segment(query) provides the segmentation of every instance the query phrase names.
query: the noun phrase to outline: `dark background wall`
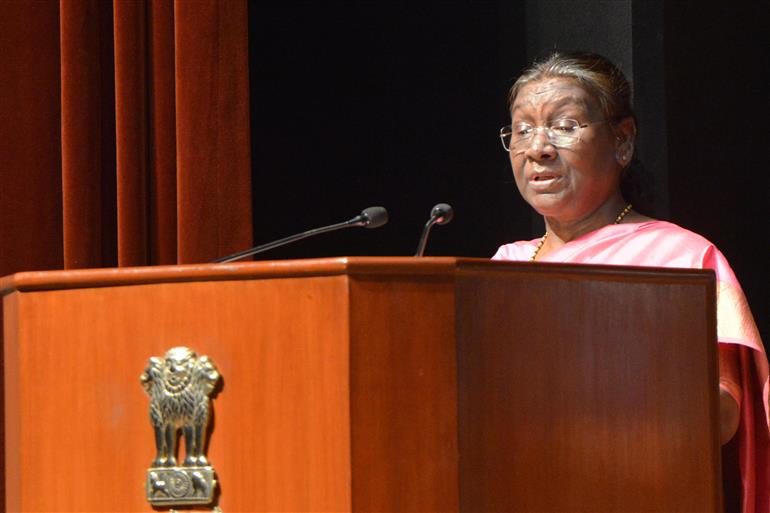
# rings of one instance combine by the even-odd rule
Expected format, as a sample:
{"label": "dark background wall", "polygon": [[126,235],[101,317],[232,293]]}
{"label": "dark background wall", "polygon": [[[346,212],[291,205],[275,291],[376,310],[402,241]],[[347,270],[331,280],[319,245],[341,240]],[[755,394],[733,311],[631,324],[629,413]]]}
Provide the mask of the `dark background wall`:
{"label": "dark background wall", "polygon": [[250,4],[252,139],[254,179],[254,238],[257,244],[351,217],[367,206],[381,204],[389,209],[392,222],[378,230],[347,230],[267,253],[264,258],[295,258],[338,255],[412,255],[422,226],[435,202],[452,203],[457,214],[452,224],[434,229],[426,254],[489,257],[501,243],[541,235],[543,223],[519,197],[496,132],[506,121],[505,92],[524,66],[554,49],[599,51],[616,61],[632,80],[640,123],[639,152],[650,193],[649,213],[697,231],[716,243],[728,257],[746,291],[765,340],[770,335],[770,286],[767,269],[768,170],[763,152],[766,138],[769,2],[721,3],[643,0],[568,0],[381,2],[279,2]]}
{"label": "dark background wall", "polygon": [[514,41],[522,10],[493,3],[445,2],[382,2],[289,2],[252,8],[252,53],[253,157],[255,173],[255,241],[266,241],[311,227],[350,218],[369,205],[382,204],[390,210],[391,222],[377,231],[350,231],[307,242],[270,254],[270,258],[352,254],[413,255],[422,226],[434,204],[443,201],[453,205],[457,213],[454,223],[436,229],[428,247],[429,254],[491,255],[502,241],[528,231],[529,209],[516,197],[505,154],[497,138],[497,129],[506,123],[505,92],[525,60],[525,48]]}
{"label": "dark background wall", "polygon": [[770,168],[766,153],[770,131],[764,121],[770,114],[769,74],[770,54],[767,43],[770,32],[770,2],[760,1],[753,3],[672,2],[666,6],[666,107],[669,112],[667,137],[671,218],[676,222],[706,236],[725,253],[745,291],[767,348],[770,343],[770,254],[768,221],[770,217]]}

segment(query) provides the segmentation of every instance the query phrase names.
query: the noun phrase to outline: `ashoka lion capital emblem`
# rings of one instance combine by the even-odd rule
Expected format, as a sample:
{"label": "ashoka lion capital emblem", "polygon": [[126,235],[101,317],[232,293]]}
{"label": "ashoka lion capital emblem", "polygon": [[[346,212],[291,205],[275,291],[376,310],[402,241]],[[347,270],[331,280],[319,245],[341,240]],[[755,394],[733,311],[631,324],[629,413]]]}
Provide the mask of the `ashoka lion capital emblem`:
{"label": "ashoka lion capital emblem", "polygon": [[[205,456],[205,446],[210,407],[210,397],[220,377],[215,365],[207,356],[199,356],[187,347],[174,347],[166,352],[163,358],[151,357],[140,380],[150,398],[150,419],[154,430],[156,449],[156,457],[147,473],[146,492],[148,501],[154,505],[178,505],[207,504],[213,501],[216,484],[215,472]],[[177,464],[177,449],[180,431],[184,434],[185,456],[182,466]]]}

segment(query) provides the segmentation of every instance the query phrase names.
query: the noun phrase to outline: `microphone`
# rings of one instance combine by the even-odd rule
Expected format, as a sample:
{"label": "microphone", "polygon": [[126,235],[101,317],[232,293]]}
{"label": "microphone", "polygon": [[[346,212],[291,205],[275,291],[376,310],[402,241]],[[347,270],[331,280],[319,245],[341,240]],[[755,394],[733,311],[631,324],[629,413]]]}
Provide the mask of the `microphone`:
{"label": "microphone", "polygon": [[303,239],[312,236],[333,231],[340,229],[352,227],[364,227],[370,229],[377,228],[384,225],[388,222],[388,212],[383,206],[374,206],[365,209],[358,215],[347,221],[306,231],[301,233],[223,257],[213,260],[212,263],[226,263],[231,262]]}
{"label": "microphone", "polygon": [[429,233],[434,224],[443,225],[447,224],[453,219],[453,209],[449,204],[443,203],[439,203],[432,208],[430,216],[424,227],[422,234],[419,240],[415,256],[419,258],[423,256]]}

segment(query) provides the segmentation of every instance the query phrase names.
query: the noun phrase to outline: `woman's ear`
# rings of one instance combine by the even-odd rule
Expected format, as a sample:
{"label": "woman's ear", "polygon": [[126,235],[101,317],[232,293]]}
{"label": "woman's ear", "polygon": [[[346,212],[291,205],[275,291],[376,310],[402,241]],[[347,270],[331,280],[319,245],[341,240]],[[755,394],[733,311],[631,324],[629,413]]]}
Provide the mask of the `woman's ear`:
{"label": "woman's ear", "polygon": [[627,166],[630,162],[633,156],[635,146],[636,128],[636,124],[634,118],[630,116],[623,119],[615,125],[616,145],[615,157],[619,164],[623,167]]}

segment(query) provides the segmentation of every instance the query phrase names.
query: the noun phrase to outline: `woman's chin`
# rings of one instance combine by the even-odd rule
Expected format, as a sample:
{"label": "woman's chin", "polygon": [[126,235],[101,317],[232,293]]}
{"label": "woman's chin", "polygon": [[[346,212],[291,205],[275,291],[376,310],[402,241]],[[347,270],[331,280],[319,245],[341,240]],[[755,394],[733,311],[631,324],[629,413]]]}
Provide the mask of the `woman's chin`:
{"label": "woman's chin", "polygon": [[527,201],[533,209],[541,215],[550,217],[557,216],[564,211],[566,206],[563,198],[558,195],[545,194],[541,194],[529,199]]}

